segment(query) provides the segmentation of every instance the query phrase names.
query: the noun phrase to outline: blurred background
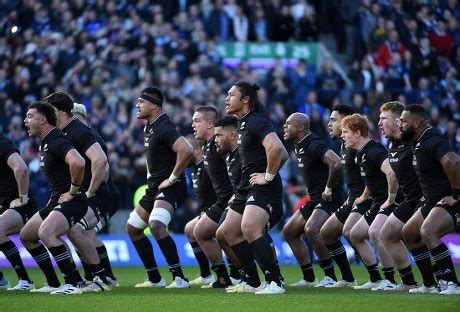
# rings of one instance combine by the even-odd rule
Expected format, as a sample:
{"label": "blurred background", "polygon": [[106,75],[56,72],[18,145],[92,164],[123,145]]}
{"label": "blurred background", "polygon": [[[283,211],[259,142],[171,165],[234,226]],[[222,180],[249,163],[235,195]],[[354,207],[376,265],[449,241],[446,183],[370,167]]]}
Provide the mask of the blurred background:
{"label": "blurred background", "polygon": [[[0,0],[0,128],[19,148],[31,171],[31,185],[42,207],[48,198],[46,180],[39,171],[38,142],[28,138],[22,123],[28,105],[52,92],[60,90],[69,92],[77,102],[86,106],[91,124],[98,129],[108,145],[111,170],[121,194],[121,210],[113,219],[109,228],[110,233],[123,233],[127,216],[133,205],[133,195],[145,182],[145,162],[143,156],[143,123],[135,118],[135,106],[140,90],[149,85],[157,85],[164,91],[166,99],[165,109],[183,136],[191,133],[191,117],[197,105],[214,105],[223,113],[225,94],[236,80],[246,80],[260,84],[259,96],[279,134],[287,116],[296,111],[307,113],[312,118],[312,129],[337,149],[338,143],[330,140],[326,127],[331,107],[340,104],[353,105],[357,111],[370,117],[373,138],[385,142],[376,128],[381,103],[391,100],[422,104],[429,112],[432,124],[448,138],[457,153],[460,149],[460,25],[460,6],[458,0],[418,1],[386,0],[265,0],[200,0],[131,1],[127,0],[42,0]],[[305,201],[305,190],[294,161],[288,161],[282,169],[286,218]],[[179,209],[171,227],[173,232],[182,232],[185,223],[197,214],[198,205],[190,189],[190,195],[185,205]]]}

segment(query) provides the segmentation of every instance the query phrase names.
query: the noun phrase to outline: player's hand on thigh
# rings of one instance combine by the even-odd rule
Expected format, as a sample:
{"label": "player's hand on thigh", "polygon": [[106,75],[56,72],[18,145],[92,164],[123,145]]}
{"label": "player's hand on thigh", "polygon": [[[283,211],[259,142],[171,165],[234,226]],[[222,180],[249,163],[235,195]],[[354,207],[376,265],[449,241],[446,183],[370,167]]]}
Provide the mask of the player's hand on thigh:
{"label": "player's hand on thigh", "polygon": [[162,190],[169,187],[173,185],[177,180],[173,182],[172,183],[169,179],[165,179],[167,180],[162,181],[160,185],[158,187],[159,190]]}
{"label": "player's hand on thigh", "polygon": [[61,194],[61,196],[59,198],[58,202],[59,204],[70,201],[71,200],[75,197],[75,195],[71,195],[70,192],[68,192]]}
{"label": "player's hand on thigh", "polygon": [[453,206],[457,204],[459,202],[456,200],[451,196],[447,196],[443,198],[436,204],[444,205]]}
{"label": "player's hand on thigh", "polygon": [[12,208],[20,207],[25,205],[25,203],[22,203],[20,198],[17,198],[15,199],[11,202],[9,207]]}
{"label": "player's hand on thigh", "polygon": [[250,179],[249,181],[251,185],[264,185],[268,184],[268,182],[265,178],[265,173],[254,173],[250,175]]}

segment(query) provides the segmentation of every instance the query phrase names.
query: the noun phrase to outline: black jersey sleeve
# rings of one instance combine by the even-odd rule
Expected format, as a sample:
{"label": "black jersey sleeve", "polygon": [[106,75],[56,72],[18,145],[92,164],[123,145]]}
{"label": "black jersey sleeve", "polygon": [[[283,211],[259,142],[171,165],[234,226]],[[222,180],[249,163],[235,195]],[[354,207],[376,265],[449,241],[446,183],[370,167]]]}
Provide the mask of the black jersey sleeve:
{"label": "black jersey sleeve", "polygon": [[275,132],[275,131],[272,125],[269,121],[268,119],[263,118],[259,118],[252,120],[248,130],[254,136],[262,143],[266,136],[270,133]]}
{"label": "black jersey sleeve", "polygon": [[98,142],[97,141],[92,132],[90,128],[85,126],[83,126],[79,128],[80,129],[73,134],[76,135],[78,139],[77,140],[73,140],[71,141],[74,142],[76,150],[86,153],[89,148],[94,144]]}
{"label": "black jersey sleeve", "polygon": [[428,143],[426,147],[429,152],[430,153],[435,156],[438,161],[441,162],[442,157],[449,152],[453,151],[452,147],[448,141],[444,139],[441,140],[437,139],[431,139],[426,143]]}
{"label": "black jersey sleeve", "polygon": [[11,141],[2,135],[0,135],[0,160],[4,161],[6,163],[10,155],[14,153],[18,153],[19,155],[19,150],[15,147]]}
{"label": "black jersey sleeve", "polygon": [[317,139],[310,143],[309,150],[314,158],[320,160],[318,161],[322,161],[324,160],[324,156],[329,149],[327,145],[319,139]]}
{"label": "black jersey sleeve", "polygon": [[371,162],[376,168],[376,169],[380,170],[381,167],[383,163],[388,157],[388,153],[384,146],[382,145],[376,145],[368,151],[367,156],[367,161]]}
{"label": "black jersey sleeve", "polygon": [[49,143],[49,151],[54,154],[56,155],[64,161],[67,154],[70,150],[74,149],[74,148],[70,141],[64,137],[58,137]]}
{"label": "black jersey sleeve", "polygon": [[161,134],[161,141],[165,143],[166,145],[172,149],[172,147],[177,140],[178,139],[179,139],[181,135],[178,133],[176,129],[167,127],[169,128],[164,129],[164,130]]}

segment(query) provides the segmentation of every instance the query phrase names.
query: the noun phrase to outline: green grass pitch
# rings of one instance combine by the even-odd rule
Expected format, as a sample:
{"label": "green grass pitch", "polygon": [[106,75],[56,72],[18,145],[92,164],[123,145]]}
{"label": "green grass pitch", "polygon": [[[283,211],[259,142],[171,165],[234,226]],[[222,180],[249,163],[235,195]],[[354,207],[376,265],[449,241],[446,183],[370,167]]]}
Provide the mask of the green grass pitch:
{"label": "green grass pitch", "polygon": [[[370,311],[374,312],[381,311],[389,312],[402,311],[460,311],[460,295],[443,296],[435,294],[427,295],[419,295],[404,293],[395,293],[367,291],[360,291],[349,289],[324,289],[287,287],[287,294],[274,296],[259,296],[252,294],[226,294],[223,290],[203,289],[196,287],[189,289],[135,289],[133,285],[144,280],[146,275],[141,267],[118,267],[113,269],[121,285],[111,292],[85,294],[73,296],[53,296],[46,294],[40,294],[0,291],[0,311],[122,311],[126,312],[143,311],[227,311],[319,311]],[[282,272],[287,284],[297,281],[301,276],[300,268],[293,266],[282,266]],[[352,269],[360,284],[367,280],[367,274],[364,268],[355,265]],[[29,269],[29,272],[37,287],[42,285],[44,279],[39,269]],[[189,279],[197,276],[199,270],[195,267],[184,267],[186,275]],[[16,283],[16,276],[13,270],[1,268],[12,284]],[[166,268],[161,268],[162,275],[170,282],[171,276]],[[315,272],[318,278],[323,276],[321,269],[315,265]],[[416,271],[416,277],[419,281],[421,276]]]}

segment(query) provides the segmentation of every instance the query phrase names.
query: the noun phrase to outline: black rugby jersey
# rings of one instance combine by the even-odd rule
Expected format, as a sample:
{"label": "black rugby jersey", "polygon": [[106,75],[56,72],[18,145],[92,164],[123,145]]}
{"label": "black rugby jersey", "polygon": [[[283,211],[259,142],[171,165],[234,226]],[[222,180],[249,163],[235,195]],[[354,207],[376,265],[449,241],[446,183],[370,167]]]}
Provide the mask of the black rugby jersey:
{"label": "black rugby jersey", "polygon": [[232,185],[228,175],[227,168],[224,158],[224,156],[218,153],[214,137],[203,146],[203,153],[204,165],[212,183],[213,187],[218,199],[217,203],[219,207],[224,208],[227,206],[228,202],[234,193]]}
{"label": "black rugby jersey", "polygon": [[[84,178],[82,184],[82,189],[87,191],[90,185],[91,179],[92,177],[91,162],[86,155],[87,150],[94,144],[97,143],[96,139],[93,134],[89,127],[84,124],[76,118],[73,118],[68,124],[64,126],[61,130],[71,142],[75,148],[85,160],[85,171]],[[106,183],[102,182],[101,186]]]}
{"label": "black rugby jersey", "polygon": [[40,153],[40,164],[41,170],[45,175],[49,185],[51,198],[59,197],[62,194],[69,191],[71,183],[71,176],[68,164],[65,162],[65,158],[68,152],[74,147],[67,137],[59,130],[54,127],[42,140],[39,147]]}
{"label": "black rugby jersey", "polygon": [[413,156],[412,149],[412,143],[403,141],[398,138],[393,140],[390,140],[388,153],[389,155],[389,162],[395,174],[398,181],[399,187],[404,195],[404,199],[408,202],[418,202],[422,196],[421,188],[419,183],[418,178],[412,165]]}
{"label": "black rugby jersey", "polygon": [[265,149],[262,143],[267,135],[275,131],[270,121],[266,115],[260,112],[250,111],[238,121],[238,147],[242,165],[242,172],[240,188],[241,190],[250,186],[249,180],[252,173],[262,173],[266,171],[267,164],[266,153]]}
{"label": "black rugby jersey", "polygon": [[372,140],[371,140],[364,145],[361,150],[356,153],[356,162],[360,168],[360,173],[374,200],[385,200],[388,196],[388,183],[385,174],[381,170],[381,165],[388,157],[388,151],[382,144]]}
{"label": "black rugby jersey", "polygon": [[15,153],[19,154],[19,150],[15,147],[11,140],[6,137],[3,133],[0,133],[0,197],[0,204],[8,200],[13,200],[18,197],[18,193],[17,182],[15,177],[14,172],[9,166],[7,162],[10,156]]}
{"label": "black rugby jersey", "polygon": [[423,195],[426,200],[437,200],[443,197],[451,195],[452,193],[451,185],[440,161],[445,154],[454,150],[446,139],[446,138],[441,135],[439,131],[433,128],[428,128],[416,142],[414,142],[413,149],[413,165],[419,180]]}
{"label": "black rugby jersey", "polygon": [[[297,160],[298,166],[305,182],[311,200],[320,200],[328,179],[329,171],[328,165],[323,162],[324,156],[329,149],[326,143],[318,136],[314,132],[310,132],[296,144],[294,150]],[[336,183],[333,187],[333,192],[341,192],[341,186]]]}
{"label": "black rugby jersey", "polygon": [[[176,129],[174,125],[166,114],[162,113],[153,122],[146,125],[144,129],[144,143],[146,155],[147,171],[147,180],[150,187],[157,188],[161,183],[163,181],[169,178],[175,166],[177,156],[172,147],[176,141],[181,135]],[[178,178],[185,182],[185,177],[183,174]]]}
{"label": "black rugby jersey", "polygon": [[204,164],[204,160],[199,161],[199,162],[192,166],[192,182],[193,190],[196,196],[201,204],[201,212],[212,206],[217,200],[217,196],[214,190],[209,176],[205,168]]}
{"label": "black rugby jersey", "polygon": [[[109,158],[107,146],[105,142],[95,128],[90,126],[91,133],[93,134],[96,140],[99,144],[101,147],[107,158],[108,159]],[[111,194],[113,194],[118,195],[119,193],[118,189],[114,183],[113,181],[112,174],[112,168],[109,163],[109,176],[107,181],[107,185]]]}
{"label": "black rugby jersey", "polygon": [[232,185],[234,192],[236,192],[240,183],[241,179],[241,161],[238,149],[238,147],[236,147],[233,151],[229,152],[226,157],[226,162],[228,175]]}
{"label": "black rugby jersey", "polygon": [[343,143],[340,151],[341,157],[341,161],[346,177],[347,182],[348,194],[350,198],[358,198],[363,192],[365,187],[365,183],[360,173],[360,168],[355,161],[357,151],[353,149],[346,149]]}

